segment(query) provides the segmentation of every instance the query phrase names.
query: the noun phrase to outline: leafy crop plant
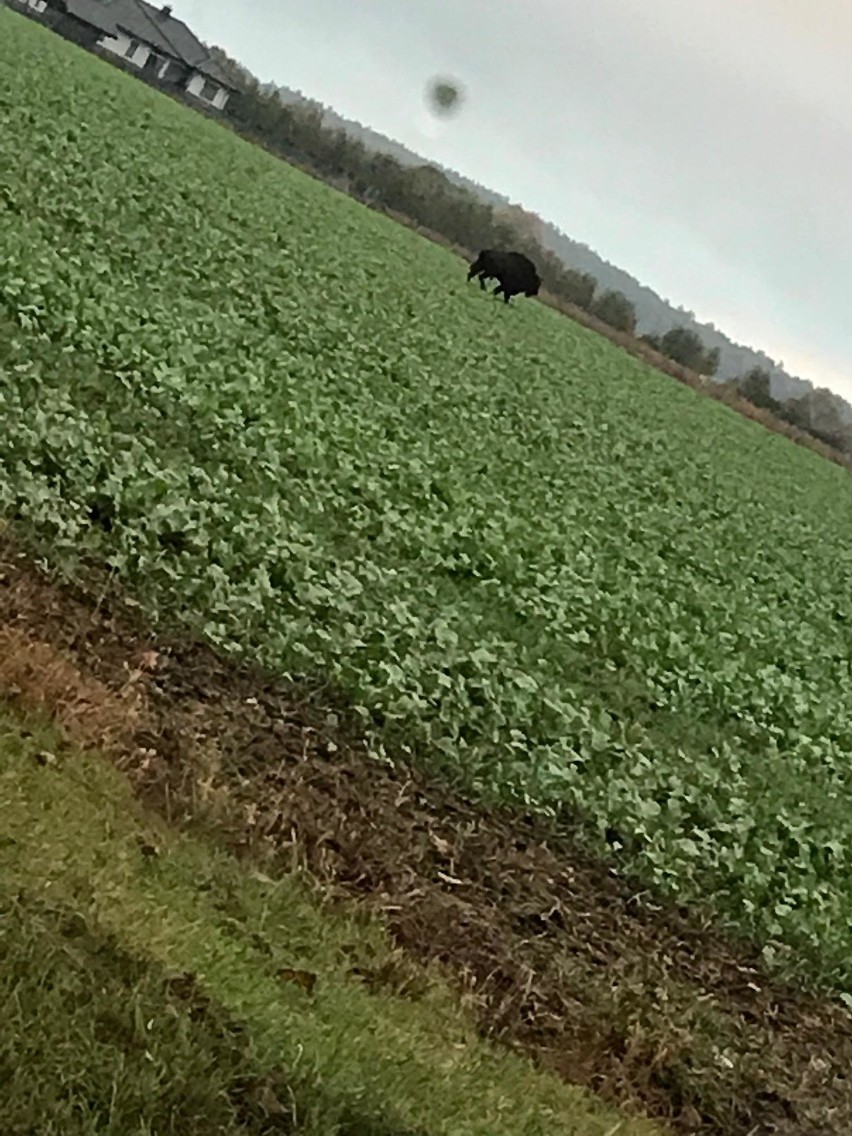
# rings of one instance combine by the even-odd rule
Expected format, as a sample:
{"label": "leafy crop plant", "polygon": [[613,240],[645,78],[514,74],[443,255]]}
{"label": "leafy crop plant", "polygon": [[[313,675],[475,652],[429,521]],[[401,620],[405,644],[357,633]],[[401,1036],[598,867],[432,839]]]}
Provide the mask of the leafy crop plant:
{"label": "leafy crop plant", "polygon": [[37,26],[0,10],[0,416],[0,504],[66,573],[87,556],[108,564],[155,617],[189,622],[225,649],[247,653],[278,671],[324,675],[351,695],[375,749],[429,763],[478,793],[580,818],[589,841],[675,897],[711,902],[717,915],[758,938],[781,965],[852,990],[852,683],[850,677],[852,482],[844,471],[631,359],[603,339],[534,302],[506,310],[466,285],[464,267],[453,255],[311,179]]}

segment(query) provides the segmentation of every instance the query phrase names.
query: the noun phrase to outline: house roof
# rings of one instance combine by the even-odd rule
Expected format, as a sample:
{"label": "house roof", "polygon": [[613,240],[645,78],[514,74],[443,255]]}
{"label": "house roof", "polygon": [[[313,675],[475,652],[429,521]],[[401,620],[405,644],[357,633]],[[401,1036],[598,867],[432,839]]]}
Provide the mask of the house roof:
{"label": "house roof", "polygon": [[65,9],[72,16],[110,35],[123,31],[158,51],[191,67],[232,90],[233,84],[214,60],[207,49],[184,23],[172,15],[170,8],[158,8],[144,0],[65,0]]}

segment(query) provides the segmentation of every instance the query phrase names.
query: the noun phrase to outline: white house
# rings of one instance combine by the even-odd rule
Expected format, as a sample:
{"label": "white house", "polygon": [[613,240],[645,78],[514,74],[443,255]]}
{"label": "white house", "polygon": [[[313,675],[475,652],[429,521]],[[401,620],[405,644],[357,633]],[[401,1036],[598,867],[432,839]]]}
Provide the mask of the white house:
{"label": "white house", "polygon": [[57,31],[108,56],[115,56],[139,72],[140,76],[184,92],[201,103],[218,110],[223,110],[234,87],[208,51],[184,22],[173,16],[170,5],[157,7],[143,0],[12,0],[20,9],[54,26]]}

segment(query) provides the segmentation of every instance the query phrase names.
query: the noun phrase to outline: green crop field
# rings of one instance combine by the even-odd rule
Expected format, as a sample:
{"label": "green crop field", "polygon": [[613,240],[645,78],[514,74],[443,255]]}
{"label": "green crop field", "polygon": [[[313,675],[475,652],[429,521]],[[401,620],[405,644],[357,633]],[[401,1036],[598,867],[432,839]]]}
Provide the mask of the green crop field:
{"label": "green crop field", "polygon": [[517,300],[508,308],[467,283],[461,261],[22,19],[0,10],[0,507],[65,572],[91,556],[108,564],[154,616],[200,628],[209,639],[283,672],[326,676],[352,696],[377,749],[427,762],[475,791],[581,817],[590,842],[618,858],[673,895],[711,901],[720,917],[758,938],[778,963],[852,990],[852,683],[850,679],[852,481],[844,471],[650,369],[540,304]]}

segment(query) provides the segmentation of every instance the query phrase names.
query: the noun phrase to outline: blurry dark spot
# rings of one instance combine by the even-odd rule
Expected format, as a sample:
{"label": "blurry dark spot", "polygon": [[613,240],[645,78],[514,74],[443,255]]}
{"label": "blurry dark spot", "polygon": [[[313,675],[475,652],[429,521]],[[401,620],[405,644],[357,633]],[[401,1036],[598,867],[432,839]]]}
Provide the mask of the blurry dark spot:
{"label": "blurry dark spot", "polygon": [[449,117],[458,112],[464,99],[463,92],[460,84],[454,79],[447,77],[436,77],[427,85],[426,98],[427,104],[433,113],[442,117]]}

